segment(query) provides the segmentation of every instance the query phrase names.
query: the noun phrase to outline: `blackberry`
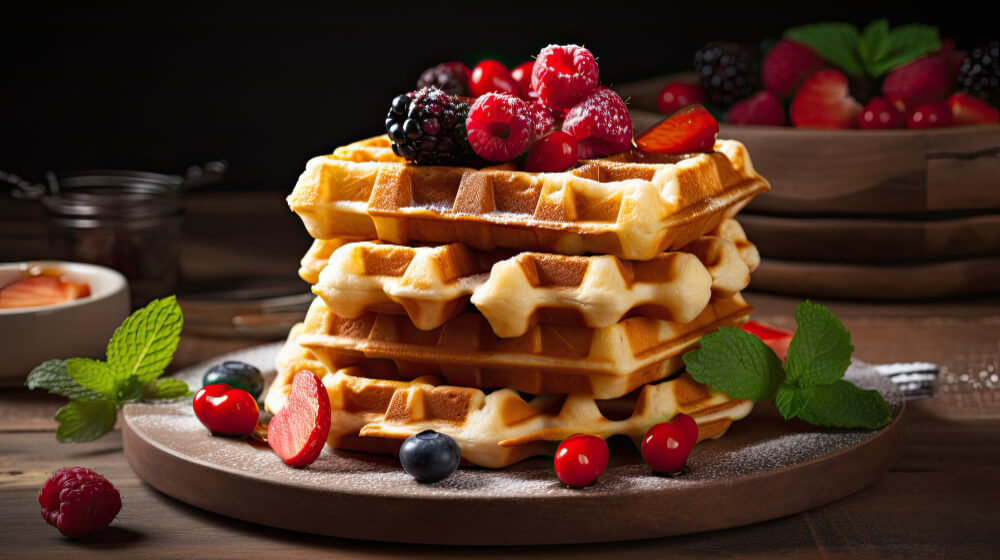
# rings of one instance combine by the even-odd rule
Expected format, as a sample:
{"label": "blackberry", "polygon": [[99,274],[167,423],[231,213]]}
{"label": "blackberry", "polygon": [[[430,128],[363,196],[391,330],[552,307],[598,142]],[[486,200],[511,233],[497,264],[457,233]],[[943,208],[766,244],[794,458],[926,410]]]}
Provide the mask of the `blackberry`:
{"label": "blackberry", "polygon": [[759,70],[755,48],[749,48],[740,44],[724,42],[711,42],[695,53],[694,65],[701,85],[709,102],[721,108],[729,107],[737,101],[748,97],[759,89]]}
{"label": "blackberry", "polygon": [[449,95],[464,96],[469,95],[468,80],[469,71],[465,65],[457,62],[439,64],[424,71],[419,78],[417,84],[417,90],[426,87],[436,87]]}
{"label": "blackberry", "polygon": [[430,165],[448,165],[472,163],[476,158],[468,141],[465,123],[470,105],[467,98],[451,96],[437,88],[429,87],[397,96],[393,100],[385,121],[386,130],[391,140],[394,153],[412,163]]}
{"label": "blackberry", "polygon": [[964,59],[957,76],[958,88],[982,99],[995,106],[1000,105],[1000,41],[993,41],[973,49]]}

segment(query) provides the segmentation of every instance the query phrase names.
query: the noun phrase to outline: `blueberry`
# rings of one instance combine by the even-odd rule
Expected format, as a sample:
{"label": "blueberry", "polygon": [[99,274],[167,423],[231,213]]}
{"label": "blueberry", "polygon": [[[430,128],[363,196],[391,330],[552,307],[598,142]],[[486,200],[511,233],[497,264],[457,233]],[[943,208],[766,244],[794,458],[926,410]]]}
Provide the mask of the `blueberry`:
{"label": "blueberry", "polygon": [[203,378],[203,386],[218,383],[224,383],[234,387],[242,389],[248,392],[255,398],[259,398],[263,390],[264,380],[260,370],[254,366],[243,362],[235,361],[226,361],[221,364],[214,366],[206,372]]}
{"label": "blueberry", "polygon": [[445,478],[454,472],[458,467],[461,457],[460,449],[457,444],[450,436],[431,430],[425,430],[407,438],[402,445],[399,452],[399,458],[405,471],[418,481],[427,483],[436,482]]}

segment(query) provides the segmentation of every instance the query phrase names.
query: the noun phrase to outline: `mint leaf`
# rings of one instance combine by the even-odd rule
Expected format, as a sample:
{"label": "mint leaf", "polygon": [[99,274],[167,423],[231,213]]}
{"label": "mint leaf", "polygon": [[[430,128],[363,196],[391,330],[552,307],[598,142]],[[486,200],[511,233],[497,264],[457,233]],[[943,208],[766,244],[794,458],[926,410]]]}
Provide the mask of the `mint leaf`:
{"label": "mint leaf", "polygon": [[130,402],[136,402],[141,399],[144,389],[145,383],[141,382],[136,375],[132,375],[120,384],[116,396],[116,403],[120,406],[125,403]]}
{"label": "mint leaf", "polygon": [[874,63],[884,57],[890,47],[890,29],[888,19],[880,19],[872,22],[864,29],[860,36],[858,43],[858,51],[863,64],[868,75],[875,75],[872,69]]}
{"label": "mint leaf", "polygon": [[116,421],[117,409],[112,403],[104,400],[71,400],[68,404],[59,409],[54,416],[60,424],[55,435],[60,442],[83,442],[95,440],[103,436],[112,429]]}
{"label": "mint leaf", "polygon": [[885,425],[892,419],[888,404],[877,390],[862,390],[846,380],[839,380],[828,385],[805,387],[799,389],[805,404],[798,413],[798,417],[814,425],[845,428],[862,428],[875,429]]}
{"label": "mint leaf", "polygon": [[871,61],[869,70],[872,77],[878,77],[901,65],[936,51],[940,49],[941,44],[938,31],[935,27],[917,24],[911,24],[895,28],[889,33],[887,49],[879,56]]}
{"label": "mint leaf", "polygon": [[171,378],[160,378],[152,381],[145,386],[142,395],[142,400],[155,399],[175,399],[187,396],[191,392],[187,384],[183,381]]}
{"label": "mint leaf", "polygon": [[860,34],[855,26],[845,23],[819,23],[787,29],[783,37],[805,44],[810,47],[826,60],[848,73],[857,76],[862,76],[866,73],[858,49]]}
{"label": "mint leaf", "polygon": [[841,322],[829,309],[822,305],[812,303],[807,300],[796,307],[795,316],[798,327],[790,343],[785,365],[788,380],[803,387],[830,384],[841,378],[849,365],[853,349],[850,340],[850,335]]}
{"label": "mint leaf", "polygon": [[780,386],[777,391],[774,402],[778,410],[786,420],[799,415],[803,408],[808,404],[803,393],[799,387],[786,383]]}
{"label": "mint leaf", "polygon": [[733,398],[757,401],[771,398],[784,378],[781,362],[774,352],[757,337],[738,328],[721,327],[716,331],[701,338],[699,349],[687,353],[682,357],[688,371],[694,379],[724,392]]}
{"label": "mint leaf", "polygon": [[143,384],[157,378],[171,361],[179,340],[183,321],[183,317],[175,296],[152,301],[145,307],[131,314],[114,333],[107,347],[107,359],[117,379],[123,382],[133,375]]}
{"label": "mint leaf", "polygon": [[103,398],[115,400],[117,390],[116,381],[107,363],[87,358],[71,358],[66,361],[68,375],[82,386],[101,394]]}
{"label": "mint leaf", "polygon": [[45,362],[34,368],[27,378],[26,385],[30,390],[43,389],[50,393],[74,399],[88,400],[105,399],[104,395],[82,386],[68,374],[66,362],[58,359],[53,359]]}

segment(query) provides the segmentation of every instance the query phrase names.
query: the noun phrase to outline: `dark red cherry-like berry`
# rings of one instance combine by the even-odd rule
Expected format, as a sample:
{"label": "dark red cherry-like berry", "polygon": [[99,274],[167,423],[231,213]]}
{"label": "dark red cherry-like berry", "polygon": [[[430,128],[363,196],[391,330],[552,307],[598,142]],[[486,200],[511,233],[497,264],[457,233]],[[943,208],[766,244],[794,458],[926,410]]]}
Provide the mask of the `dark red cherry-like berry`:
{"label": "dark red cherry-like berry", "polygon": [[691,443],[692,447],[698,441],[699,435],[699,430],[696,421],[689,415],[682,413],[678,413],[670,422],[678,425],[683,429],[687,439]]}
{"label": "dark red cherry-like berry", "polygon": [[244,390],[232,387],[223,383],[217,383],[202,387],[196,394],[193,401],[193,409],[200,422],[213,433],[229,435],[246,435],[251,433],[256,426],[259,416],[259,408],[256,400],[251,394]]}
{"label": "dark red cherry-like berry", "polygon": [[657,108],[661,113],[669,115],[689,105],[704,102],[704,95],[699,84],[683,82],[670,82],[661,90],[657,99]]}
{"label": "dark red cherry-like berry", "polygon": [[905,127],[906,115],[902,112],[896,109],[889,101],[882,97],[874,97],[864,107],[858,118],[859,127],[863,129],[878,129],[901,128]]}
{"label": "dark red cherry-like berry", "polygon": [[694,441],[690,441],[687,429],[679,423],[666,422],[655,425],[647,432],[642,441],[641,448],[641,453],[644,460],[654,471],[662,473],[675,473],[682,470],[694,445]]}
{"label": "dark red cherry-like berry", "polygon": [[578,142],[572,135],[562,131],[555,131],[543,137],[534,144],[526,157],[524,167],[527,172],[560,172],[574,167],[578,161]]}
{"label": "dark red cherry-like berry", "polygon": [[530,99],[537,96],[531,89],[531,78],[534,65],[534,61],[528,61],[517,66],[510,71],[511,77],[517,85],[519,94],[523,99]]}
{"label": "dark red cherry-like berry", "polygon": [[608,445],[604,439],[590,434],[577,434],[564,439],[558,446],[554,460],[554,467],[557,477],[565,484],[572,487],[582,487],[594,483],[607,467],[609,456]]}
{"label": "dark red cherry-like berry", "polygon": [[914,129],[923,129],[945,127],[953,126],[954,121],[951,108],[946,101],[920,105],[908,115],[907,122],[907,128]]}
{"label": "dark red cherry-like berry", "polygon": [[491,59],[482,61],[473,68],[469,81],[469,88],[473,96],[477,97],[492,92],[509,93],[518,97],[519,93],[517,84],[511,76],[510,72],[501,62]]}

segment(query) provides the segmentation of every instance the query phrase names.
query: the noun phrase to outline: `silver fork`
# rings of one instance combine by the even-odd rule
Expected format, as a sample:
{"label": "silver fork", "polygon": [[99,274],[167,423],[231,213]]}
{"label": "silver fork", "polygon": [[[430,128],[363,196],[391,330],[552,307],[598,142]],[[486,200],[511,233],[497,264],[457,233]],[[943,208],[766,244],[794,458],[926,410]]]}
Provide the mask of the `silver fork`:
{"label": "silver fork", "polygon": [[897,363],[874,365],[875,370],[881,375],[887,377],[895,384],[906,400],[910,400],[933,397],[936,391],[937,380],[941,369],[938,364],[926,362],[911,362],[909,363]]}

